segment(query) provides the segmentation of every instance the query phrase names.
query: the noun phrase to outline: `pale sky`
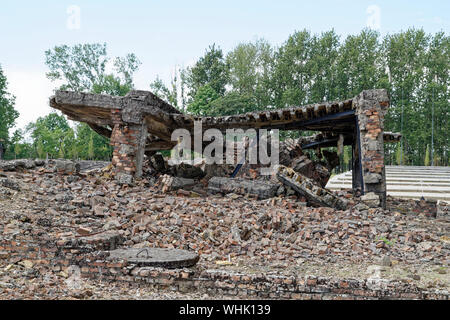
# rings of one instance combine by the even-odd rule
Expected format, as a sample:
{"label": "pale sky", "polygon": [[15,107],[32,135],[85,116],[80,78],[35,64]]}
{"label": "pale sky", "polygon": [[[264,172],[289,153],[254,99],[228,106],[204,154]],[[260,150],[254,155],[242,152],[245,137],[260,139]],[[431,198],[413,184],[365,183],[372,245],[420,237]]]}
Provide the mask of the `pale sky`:
{"label": "pale sky", "polygon": [[393,33],[412,27],[423,28],[427,32],[450,31],[450,1],[444,0],[412,1],[402,0],[379,1],[353,0],[318,0],[312,1],[276,0],[180,1],[161,0],[143,1],[84,0],[35,1],[3,0],[0,7],[0,63],[9,81],[9,91],[16,96],[16,107],[20,114],[17,127],[22,128],[28,123],[50,112],[48,100],[57,84],[50,82],[45,76],[47,69],[44,63],[44,51],[57,45],[100,42],[108,43],[108,53],[112,57],[135,53],[142,62],[140,70],[135,76],[136,89],[148,90],[151,82],[158,76],[168,82],[176,65],[183,66],[191,64],[203,54],[208,46],[215,42],[226,52],[241,42],[264,38],[275,45],[281,45],[294,31],[305,29],[318,33],[334,28],[342,37],[360,32],[366,26],[379,30],[382,34]]}

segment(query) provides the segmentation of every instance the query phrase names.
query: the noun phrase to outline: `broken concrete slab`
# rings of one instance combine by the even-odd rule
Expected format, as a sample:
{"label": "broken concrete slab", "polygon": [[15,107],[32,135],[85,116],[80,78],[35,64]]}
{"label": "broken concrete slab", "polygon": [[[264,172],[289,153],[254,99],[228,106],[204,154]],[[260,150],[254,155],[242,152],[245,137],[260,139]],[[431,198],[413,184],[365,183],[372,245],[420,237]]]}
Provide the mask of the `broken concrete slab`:
{"label": "broken concrete slab", "polygon": [[250,194],[258,197],[258,199],[267,199],[275,196],[280,185],[271,182],[258,180],[250,180],[239,178],[214,177],[209,180],[208,187],[208,191],[212,193],[234,193],[244,195]]}
{"label": "broken concrete slab", "polygon": [[283,165],[289,166],[291,164],[292,160],[303,155],[303,152],[301,146],[303,142],[303,138],[296,139],[288,138],[280,142],[280,146],[279,151],[280,152],[279,159],[280,163]]}
{"label": "broken concrete slab", "polygon": [[[356,173],[353,178],[355,192],[375,192],[381,196],[383,208],[385,205],[384,161],[383,144],[384,116],[389,106],[389,96],[386,90],[381,90],[366,90],[356,97],[338,102],[325,102],[282,109],[263,110],[235,115],[219,117],[196,117],[182,113],[150,92],[136,90],[130,91],[125,97],[117,97],[76,92],[58,91],[50,100],[50,106],[63,112],[72,120],[86,122],[96,132],[109,138],[113,151],[112,162],[115,174],[120,172],[133,178],[140,178],[143,172],[142,167],[144,154],[148,155],[161,150],[171,150],[175,145],[171,134],[178,129],[186,129],[191,135],[195,130],[196,124],[201,124],[201,133],[213,128],[224,132],[229,129],[250,129],[257,128],[300,131],[311,130],[323,132],[310,138],[304,137],[281,144],[280,164],[289,165],[286,161],[300,154],[302,148],[317,148],[334,146],[353,145],[354,157],[353,166],[359,166],[355,171],[381,174],[381,179],[368,178],[368,183]],[[332,160],[329,164],[323,164],[329,170],[336,161]],[[124,176],[116,174],[116,178]],[[392,135],[392,140],[398,139]]]}
{"label": "broken concrete slab", "polygon": [[300,157],[293,160],[290,166],[293,170],[302,175],[313,180],[319,184],[323,188],[327,183],[331,175],[328,169],[320,163],[314,162],[305,155]]}
{"label": "broken concrete slab", "polygon": [[159,267],[172,269],[188,267],[194,266],[199,260],[199,256],[197,253],[185,250],[178,249],[158,248],[130,248],[128,249],[118,249],[110,252],[110,257],[116,259],[127,260],[128,263],[135,264],[142,267]]}
{"label": "broken concrete slab", "polygon": [[374,193],[375,192],[371,192],[361,196],[361,201],[369,207],[371,208],[375,208],[380,206],[380,196]]}
{"label": "broken concrete slab", "polygon": [[85,160],[77,161],[77,162],[80,166],[80,172],[91,172],[95,170],[101,170],[108,166],[109,165],[111,165],[111,163],[106,161],[95,161]]}
{"label": "broken concrete slab", "polygon": [[55,171],[62,174],[78,174],[80,171],[80,164],[76,162],[68,160],[61,159],[57,159],[56,161],[55,159]]}
{"label": "broken concrete slab", "polygon": [[0,170],[7,171],[14,171],[18,169],[32,169],[38,166],[43,166],[45,163],[45,161],[41,160],[21,159],[17,159],[19,160],[0,160]]}
{"label": "broken concrete slab", "polygon": [[235,168],[236,167],[232,165],[222,164],[205,164],[203,170],[205,173],[206,177],[228,177],[231,175]]}
{"label": "broken concrete slab", "polygon": [[189,179],[185,178],[175,177],[168,175],[161,175],[159,183],[162,187],[162,191],[164,192],[176,190],[182,188],[189,187],[195,185],[195,180],[193,179]]}
{"label": "broken concrete slab", "polygon": [[277,177],[282,183],[291,188],[299,194],[304,197],[312,204],[320,206],[330,207],[342,210],[347,209],[347,201],[337,196],[331,192],[318,186],[310,179],[296,172],[292,169],[281,165],[275,168]]}

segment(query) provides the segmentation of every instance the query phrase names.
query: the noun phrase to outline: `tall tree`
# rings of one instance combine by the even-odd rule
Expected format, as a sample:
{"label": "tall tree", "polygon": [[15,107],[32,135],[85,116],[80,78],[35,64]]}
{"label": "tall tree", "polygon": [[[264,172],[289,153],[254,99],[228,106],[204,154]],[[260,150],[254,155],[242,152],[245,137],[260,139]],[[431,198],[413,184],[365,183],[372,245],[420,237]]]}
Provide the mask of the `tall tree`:
{"label": "tall tree", "polygon": [[138,70],[140,63],[139,59],[133,54],[129,54],[124,57],[118,57],[113,60],[113,73],[107,73],[106,68],[108,63],[111,59],[107,56],[107,47],[106,43],[102,44],[95,43],[91,44],[80,44],[70,47],[66,45],[58,46],[45,52],[46,59],[45,62],[51,71],[46,74],[48,78],[53,81],[62,81],[61,90],[83,91],[116,95],[124,95],[133,88],[132,76]]}
{"label": "tall tree", "polygon": [[187,106],[187,111],[195,115],[206,116],[211,115],[211,104],[220,97],[218,93],[208,84],[203,86],[198,89],[197,93],[192,102]]}
{"label": "tall tree", "polygon": [[311,55],[309,61],[310,66],[309,70],[310,74],[310,82],[308,83],[309,91],[308,103],[323,101],[327,101],[335,99],[337,95],[335,92],[336,84],[336,73],[339,43],[339,37],[334,30],[322,33],[320,36],[317,35],[312,38],[311,49]]}
{"label": "tall tree", "polygon": [[[106,44],[95,44],[80,44],[70,47],[66,45],[58,46],[45,52],[46,59],[46,63],[50,70],[46,75],[50,80],[64,82],[58,89],[65,90],[81,91],[121,96],[125,95],[134,88],[133,83],[133,75],[138,69],[141,63],[137,57],[133,53],[128,54],[124,57],[109,58],[107,54],[107,48]],[[68,145],[65,155],[79,156],[83,158],[93,158],[106,160],[110,158],[112,150],[107,139],[93,131],[88,125],[84,123],[76,124],[76,146]],[[95,157],[89,153],[87,149],[86,141],[90,141],[92,137]],[[107,65],[112,60],[113,71],[110,73],[106,72]]]}
{"label": "tall tree", "polygon": [[3,142],[7,146],[10,141],[9,130],[15,126],[15,122],[19,115],[18,111],[14,107],[15,101],[15,97],[8,92],[8,84],[7,79],[3,72],[1,65],[0,66],[0,142]]}
{"label": "tall tree", "polygon": [[308,87],[311,77],[311,66],[310,59],[312,47],[312,37],[309,31],[308,30],[298,31],[289,36],[288,40],[280,47],[275,56],[275,66],[272,81],[274,96],[274,106],[281,108],[296,105],[306,104],[308,101]]}
{"label": "tall tree", "polygon": [[193,67],[188,67],[185,73],[185,81],[188,88],[188,93],[192,101],[200,88],[207,85],[215,91],[219,96],[223,96],[226,90],[226,85],[228,82],[228,69],[222,49],[221,49],[213,44],[206,51],[203,57],[200,58]]}
{"label": "tall tree", "polygon": [[376,88],[381,75],[380,71],[381,65],[381,56],[380,52],[379,33],[369,29],[365,29],[357,35],[349,35],[339,49],[338,63],[335,84],[336,96],[340,99],[346,99],[354,96],[358,94],[363,90]]}
{"label": "tall tree", "polygon": [[[230,52],[226,55],[226,61],[229,68],[229,83],[231,86],[231,90],[234,94],[226,101],[236,100],[237,96],[236,93],[241,95],[240,102],[245,102],[249,96],[253,97],[255,101],[253,108],[258,109],[263,109],[270,105],[272,100],[270,83],[274,60],[273,56],[274,54],[272,46],[265,39],[260,39],[253,42],[246,43],[242,43],[237,46]],[[238,110],[243,108],[235,108]]]}
{"label": "tall tree", "polygon": [[48,154],[50,158],[64,157],[70,154],[71,147],[75,142],[75,136],[73,130],[69,125],[65,117],[54,112],[52,112],[46,116],[38,118],[36,122],[31,123],[27,126],[27,130],[33,139],[36,152],[41,158],[44,154]]}
{"label": "tall tree", "polygon": [[163,100],[170,104],[176,108],[178,107],[178,78],[176,72],[171,81],[170,87],[167,87],[163,81],[157,76],[155,80],[150,84],[150,88],[153,94],[154,94]]}
{"label": "tall tree", "polygon": [[429,36],[422,30],[410,29],[404,32],[386,36],[383,42],[383,54],[390,77],[390,82],[389,87],[391,95],[391,107],[386,118],[386,128],[393,131],[401,131],[403,135],[403,141],[401,145],[403,149],[402,155],[407,155],[409,161],[416,164],[422,163],[425,156],[427,141],[424,141],[424,133],[430,124],[422,120],[425,115],[424,104],[427,97],[422,94],[420,89],[423,85],[425,70],[425,64],[429,42]]}

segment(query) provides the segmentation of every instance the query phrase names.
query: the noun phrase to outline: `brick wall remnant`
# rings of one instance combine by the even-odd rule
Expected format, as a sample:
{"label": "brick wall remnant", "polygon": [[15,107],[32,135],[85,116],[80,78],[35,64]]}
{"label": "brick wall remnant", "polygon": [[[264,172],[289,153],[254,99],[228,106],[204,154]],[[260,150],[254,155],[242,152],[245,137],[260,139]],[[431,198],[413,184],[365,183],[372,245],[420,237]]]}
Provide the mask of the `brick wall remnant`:
{"label": "brick wall remnant", "polygon": [[386,90],[365,90],[353,100],[353,107],[355,111],[358,136],[356,140],[358,153],[356,157],[360,156],[361,172],[355,172],[361,177],[354,177],[354,179],[362,178],[362,185],[358,186],[363,193],[373,193],[379,196],[382,208],[386,208],[386,183],[384,157],[384,141],[383,137],[384,127],[384,117],[389,106],[389,97]]}
{"label": "brick wall remnant", "polygon": [[145,149],[145,142],[147,138],[147,127],[145,122],[141,124],[133,124],[120,122],[120,118],[116,117],[121,113],[114,109],[113,114],[116,118],[114,127],[112,133],[110,143],[113,147],[113,154],[112,163],[114,167],[116,180],[120,183],[124,184],[132,182],[134,177],[142,177],[142,166]]}

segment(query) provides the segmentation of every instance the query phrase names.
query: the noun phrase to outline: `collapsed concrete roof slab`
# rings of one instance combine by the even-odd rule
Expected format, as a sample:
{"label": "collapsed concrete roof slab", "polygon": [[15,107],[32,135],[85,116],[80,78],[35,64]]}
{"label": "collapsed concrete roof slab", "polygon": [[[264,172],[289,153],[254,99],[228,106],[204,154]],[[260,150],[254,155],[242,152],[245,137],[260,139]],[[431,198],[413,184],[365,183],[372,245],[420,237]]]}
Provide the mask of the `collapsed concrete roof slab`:
{"label": "collapsed concrete roof slab", "polygon": [[273,109],[223,117],[200,117],[184,114],[149,91],[132,91],[123,97],[63,91],[58,91],[50,100],[50,106],[61,111],[72,120],[85,122],[98,133],[108,137],[114,149],[112,162],[116,170],[116,178],[125,183],[130,182],[133,177],[141,177],[144,152],[170,149],[177,143],[170,138],[175,129],[185,129],[192,133],[196,124],[201,124],[203,131],[213,128],[223,131],[230,129],[250,129],[310,130],[325,133],[320,140],[312,141],[307,147],[317,148],[337,145],[338,141],[351,145],[353,150],[353,189],[362,192],[373,192],[381,197],[383,207],[385,203],[386,192],[384,166],[384,142],[394,142],[400,139],[402,135],[391,133],[384,133],[384,116],[390,103],[388,91],[382,90],[366,90],[354,98],[336,102],[325,102],[283,109]]}

